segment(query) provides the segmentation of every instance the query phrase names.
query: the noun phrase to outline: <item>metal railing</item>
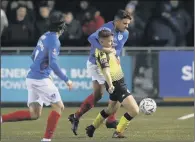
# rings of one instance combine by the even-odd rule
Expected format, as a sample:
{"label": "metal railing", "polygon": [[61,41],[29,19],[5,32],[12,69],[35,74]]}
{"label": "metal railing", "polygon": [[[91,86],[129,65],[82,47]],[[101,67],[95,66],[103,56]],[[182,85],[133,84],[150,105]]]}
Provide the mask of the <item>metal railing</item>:
{"label": "metal railing", "polygon": [[[144,51],[148,53],[152,52],[153,51],[178,51],[182,50],[189,51],[193,51],[195,48],[193,47],[125,47],[124,49],[123,47],[122,56],[124,56],[127,52],[136,51]],[[18,54],[26,52],[32,52],[34,48],[35,47],[1,47],[1,51],[4,53],[8,53],[12,52],[13,53]],[[70,54],[74,52],[86,52],[90,51],[90,47],[61,47],[61,52],[64,53],[68,53]]]}

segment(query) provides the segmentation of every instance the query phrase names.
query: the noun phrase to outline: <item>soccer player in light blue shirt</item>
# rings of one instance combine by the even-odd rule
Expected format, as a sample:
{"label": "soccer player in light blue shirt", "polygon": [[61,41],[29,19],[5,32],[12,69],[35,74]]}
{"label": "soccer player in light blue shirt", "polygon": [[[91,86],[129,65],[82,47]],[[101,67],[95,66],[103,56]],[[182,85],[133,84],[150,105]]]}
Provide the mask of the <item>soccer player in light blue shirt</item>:
{"label": "soccer player in light blue shirt", "polygon": [[[131,16],[128,12],[123,10],[119,10],[115,16],[113,21],[109,22],[105,24],[99,29],[94,33],[88,37],[88,41],[89,41],[91,45],[91,49],[89,57],[87,64],[88,73],[91,75],[93,83],[93,87],[94,89],[93,93],[86,98],[83,102],[78,111],[74,114],[69,115],[69,118],[68,118],[72,125],[72,130],[75,135],[77,135],[77,130],[79,122],[80,117],[88,111],[93,107],[94,107],[94,104],[100,100],[103,94],[105,80],[100,70],[96,65],[95,50],[97,48],[104,51],[108,53],[114,52],[115,53],[117,57],[119,57],[126,41],[127,41],[129,33],[127,30],[129,24],[130,24],[131,20]],[[106,29],[112,32],[114,36],[114,42],[113,44],[114,48],[108,48],[102,47],[100,43],[99,44],[99,39],[98,35],[99,31],[103,30]],[[107,120],[106,124],[107,128],[116,128],[117,122],[115,116],[115,114],[112,114]]]}
{"label": "soccer player in light blue shirt", "polygon": [[42,110],[43,104],[47,105],[45,106],[52,105],[53,109],[48,117],[46,129],[43,139],[40,141],[50,142],[56,127],[59,119],[64,108],[63,101],[62,103],[61,97],[57,88],[50,78],[51,71],[54,71],[55,74],[66,83],[69,89],[73,88],[72,87],[72,82],[68,78],[61,70],[57,63],[57,59],[60,51],[60,45],[59,36],[62,34],[66,27],[63,14],[60,12],[53,12],[50,16],[50,22],[49,31],[42,35],[39,39],[37,45],[32,54],[32,61],[33,61],[26,79],[26,83],[28,92],[28,104],[29,110],[24,110],[2,115],[1,120],[2,123],[7,122],[12,122],[30,120],[35,120],[39,118]]}

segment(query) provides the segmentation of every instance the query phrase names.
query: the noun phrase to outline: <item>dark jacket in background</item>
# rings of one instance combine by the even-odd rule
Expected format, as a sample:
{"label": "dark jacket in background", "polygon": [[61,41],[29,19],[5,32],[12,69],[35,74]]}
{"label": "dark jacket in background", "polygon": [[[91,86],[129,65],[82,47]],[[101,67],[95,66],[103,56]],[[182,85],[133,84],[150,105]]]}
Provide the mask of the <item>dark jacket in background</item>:
{"label": "dark jacket in background", "polygon": [[148,24],[147,25],[145,30],[144,41],[146,46],[175,46],[176,44],[176,35],[174,31],[168,22],[161,17],[154,17],[150,19]]}
{"label": "dark jacket in background", "polygon": [[134,21],[131,25],[130,23],[128,29],[129,33],[129,37],[127,43],[128,46],[142,46],[142,41],[144,33],[145,25],[146,25],[146,21],[145,21],[140,17],[138,16],[136,12],[135,12],[133,16],[133,21]]}
{"label": "dark jacket in background", "polygon": [[15,21],[15,22],[10,24],[3,34],[3,36],[4,40],[8,43],[13,43],[23,45],[23,44],[32,43],[34,40],[34,28],[32,23],[31,25],[31,23],[24,20],[22,21]]}
{"label": "dark jacket in background", "polygon": [[49,19],[47,18],[41,18],[37,21],[36,21],[35,25],[36,31],[36,36],[35,34],[37,40],[42,34],[43,34],[48,31],[49,25]]}
{"label": "dark jacket in background", "polygon": [[63,39],[66,40],[76,40],[81,38],[82,34],[82,29],[79,21],[78,21],[74,19],[73,19],[71,23],[69,24],[67,24],[67,30],[65,31],[64,32],[62,36],[61,37],[62,41]]}
{"label": "dark jacket in background", "polygon": [[192,21],[188,13],[183,9],[178,9],[176,10],[174,12],[174,9],[171,13],[171,14],[173,18],[177,23],[178,24],[177,39],[177,44],[175,45],[180,46],[185,46],[186,44],[186,37],[187,35],[190,31],[192,27]]}

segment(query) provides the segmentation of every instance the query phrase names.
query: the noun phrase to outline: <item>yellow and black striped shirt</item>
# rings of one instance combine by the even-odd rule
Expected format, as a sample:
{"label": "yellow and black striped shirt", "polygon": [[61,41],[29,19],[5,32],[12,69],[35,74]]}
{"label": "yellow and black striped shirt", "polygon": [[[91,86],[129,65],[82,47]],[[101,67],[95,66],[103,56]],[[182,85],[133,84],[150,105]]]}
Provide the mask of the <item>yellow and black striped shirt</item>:
{"label": "yellow and black striped shirt", "polygon": [[120,63],[119,59],[113,54],[112,53],[108,54],[96,48],[95,54],[96,60],[96,62],[98,66],[102,71],[104,69],[102,68],[110,67],[110,72],[112,80],[113,81],[117,81],[123,78],[124,76]]}

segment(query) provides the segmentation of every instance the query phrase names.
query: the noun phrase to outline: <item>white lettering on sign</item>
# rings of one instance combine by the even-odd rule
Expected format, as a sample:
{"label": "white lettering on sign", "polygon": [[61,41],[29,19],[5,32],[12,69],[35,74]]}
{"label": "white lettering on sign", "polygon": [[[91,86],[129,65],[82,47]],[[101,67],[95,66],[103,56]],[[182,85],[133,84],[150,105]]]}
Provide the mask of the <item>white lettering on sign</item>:
{"label": "white lettering on sign", "polygon": [[182,71],[182,75],[181,78],[185,81],[189,81],[194,80],[194,63],[193,61],[191,66],[187,65],[183,67],[181,71]]}

